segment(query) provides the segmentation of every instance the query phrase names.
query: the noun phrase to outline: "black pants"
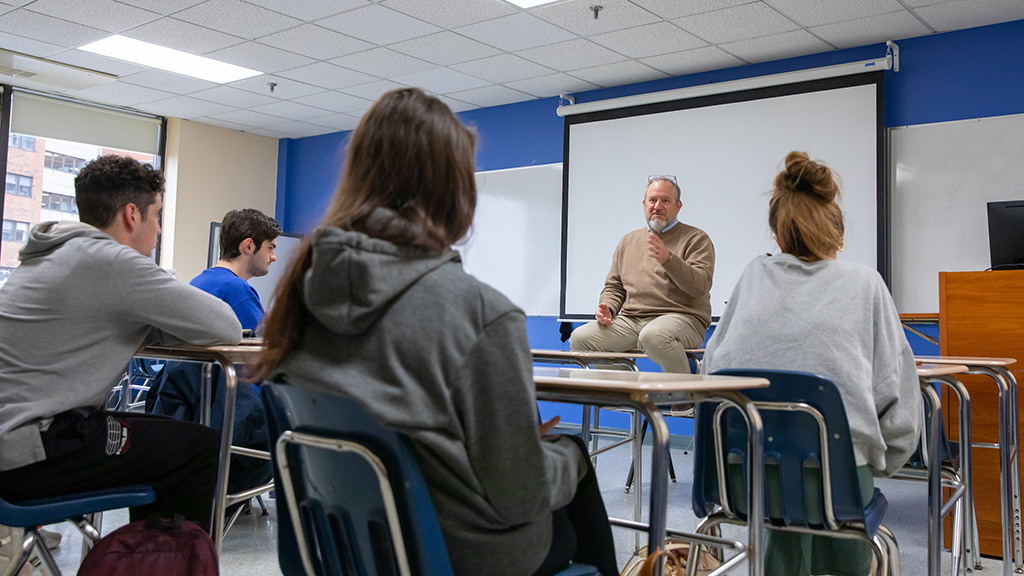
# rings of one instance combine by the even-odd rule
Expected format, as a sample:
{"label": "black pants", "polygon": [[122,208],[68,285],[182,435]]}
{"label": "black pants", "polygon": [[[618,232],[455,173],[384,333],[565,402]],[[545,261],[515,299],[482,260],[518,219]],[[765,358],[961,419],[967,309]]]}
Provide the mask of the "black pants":
{"label": "black pants", "polygon": [[58,415],[42,436],[46,460],[0,473],[0,492],[4,499],[13,502],[137,484],[153,486],[157,497],[153,504],[129,510],[132,520],[142,519],[153,513],[168,517],[178,513],[209,531],[219,455],[219,433],[207,427],[160,416],[97,411],[87,416],[71,410]]}
{"label": "black pants", "polygon": [[570,562],[594,565],[603,576],[615,576],[619,574],[616,561],[614,541],[596,475],[583,440],[574,436],[566,436],[575,442],[586,458],[588,470],[577,486],[577,490],[571,502],[566,506],[553,512],[553,536],[548,555],[533,576],[550,576],[566,568]]}

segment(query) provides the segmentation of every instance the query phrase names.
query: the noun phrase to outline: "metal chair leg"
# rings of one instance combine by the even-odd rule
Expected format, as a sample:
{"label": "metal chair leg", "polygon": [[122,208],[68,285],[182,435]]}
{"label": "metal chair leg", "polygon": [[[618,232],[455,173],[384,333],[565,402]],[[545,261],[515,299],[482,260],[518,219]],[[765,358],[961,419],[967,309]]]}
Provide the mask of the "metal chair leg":
{"label": "metal chair leg", "polygon": [[[635,466],[632,462],[630,468],[626,482],[626,491],[628,492],[633,484],[634,476],[634,470]],[[677,481],[674,466],[670,451],[669,458],[669,470],[670,478],[673,483]],[[641,436],[640,441],[642,445],[645,438],[648,427],[648,422],[644,419],[641,429]]]}

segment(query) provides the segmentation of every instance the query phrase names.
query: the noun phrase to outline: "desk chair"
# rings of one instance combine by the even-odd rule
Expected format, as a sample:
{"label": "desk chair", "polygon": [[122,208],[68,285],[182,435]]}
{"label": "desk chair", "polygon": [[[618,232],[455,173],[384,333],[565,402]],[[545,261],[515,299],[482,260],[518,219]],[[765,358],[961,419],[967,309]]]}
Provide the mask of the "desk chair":
{"label": "desk chair", "polygon": [[[877,487],[870,502],[862,502],[849,426],[842,400],[834,383],[826,378],[808,373],[771,370],[722,370],[715,374],[768,378],[770,387],[744,391],[760,411],[764,426],[766,472],[777,473],[778,482],[768,480],[765,495],[766,528],[856,539],[868,542],[876,559],[877,573],[899,575],[898,548],[894,537],[881,523],[888,502]],[[745,483],[735,481],[746,474],[747,427],[738,411],[721,404],[701,403],[696,410],[693,510],[702,519],[696,531],[706,535],[722,523],[746,524]],[[807,470],[818,470],[817,481],[811,481],[804,475]],[[737,467],[743,470],[743,475],[735,474]]]}
{"label": "desk chair", "polygon": [[60,575],[59,570],[50,552],[46,547],[42,536],[38,531],[38,526],[67,521],[74,523],[83,534],[83,554],[100,536],[93,517],[103,511],[121,508],[142,506],[154,502],[156,498],[154,490],[147,486],[125,486],[125,487],[12,503],[0,498],[0,524],[24,530],[20,553],[11,552],[11,562],[3,576],[15,575],[33,555],[37,555],[50,575]]}
{"label": "desk chair", "polygon": [[[280,567],[286,576],[385,575],[451,576],[452,570],[433,504],[408,438],[377,423],[355,400],[339,396],[314,392],[284,384],[263,384],[262,391],[272,438],[277,438],[273,454],[277,493]],[[572,575],[596,574],[594,568],[574,565]]]}

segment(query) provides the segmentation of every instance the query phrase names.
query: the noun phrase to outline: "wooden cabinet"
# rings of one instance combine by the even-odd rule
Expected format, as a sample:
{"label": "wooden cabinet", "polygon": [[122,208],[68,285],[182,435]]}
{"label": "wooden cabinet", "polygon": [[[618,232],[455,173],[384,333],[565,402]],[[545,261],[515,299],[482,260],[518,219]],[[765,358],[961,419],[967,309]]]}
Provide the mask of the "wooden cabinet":
{"label": "wooden cabinet", "polygon": [[[1019,361],[1009,367],[1020,384],[1024,382],[1024,270],[975,272],[939,272],[940,351],[943,356],[965,356],[1014,358]],[[996,449],[978,447],[972,450],[975,506],[980,534],[980,552],[987,556],[1002,557],[1002,550],[999,490],[999,468]],[[998,443],[997,387],[991,379],[985,376],[964,375],[960,378],[969,391],[971,401],[972,443]],[[957,413],[956,400],[943,390],[943,403],[947,428],[951,438],[956,439]]]}

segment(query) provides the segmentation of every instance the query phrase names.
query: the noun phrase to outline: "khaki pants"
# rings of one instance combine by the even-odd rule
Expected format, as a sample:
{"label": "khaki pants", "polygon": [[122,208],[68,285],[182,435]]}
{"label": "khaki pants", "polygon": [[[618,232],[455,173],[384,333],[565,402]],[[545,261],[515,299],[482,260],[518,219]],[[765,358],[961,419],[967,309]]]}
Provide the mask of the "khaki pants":
{"label": "khaki pants", "polygon": [[659,316],[643,317],[617,316],[609,327],[593,321],[573,330],[570,340],[571,350],[579,351],[622,352],[639,349],[666,372],[675,373],[690,373],[690,368],[685,349],[698,347],[704,342],[705,332],[696,320],[683,314],[667,314]]}

